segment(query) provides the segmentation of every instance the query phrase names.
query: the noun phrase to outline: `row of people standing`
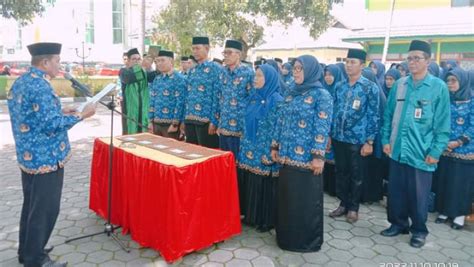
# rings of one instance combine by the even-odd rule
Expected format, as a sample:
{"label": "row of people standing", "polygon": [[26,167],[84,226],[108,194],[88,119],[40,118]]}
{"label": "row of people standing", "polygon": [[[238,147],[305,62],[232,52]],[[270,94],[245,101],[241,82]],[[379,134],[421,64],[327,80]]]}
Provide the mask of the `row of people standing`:
{"label": "row of people standing", "polygon": [[[337,65],[341,77],[346,72],[347,78],[324,91],[327,71],[338,72],[330,65],[324,70],[314,57],[302,56],[295,60],[292,69],[292,82],[286,83],[273,64],[264,64],[257,67],[256,75],[251,69],[240,64],[241,44],[237,41],[227,40],[224,54],[225,68],[207,60],[210,40],[206,37],[194,37],[193,42],[193,54],[199,63],[186,75],[187,89],[178,94],[183,100],[181,105],[167,107],[168,112],[179,114],[170,125],[174,127],[185,124],[186,141],[210,147],[219,147],[234,152],[239,165],[239,186],[241,207],[245,222],[257,226],[262,232],[276,226],[278,244],[285,249],[299,251],[317,251],[322,243],[322,181],[321,174],[329,151],[334,147],[340,206],[330,215],[336,217],[345,215],[349,222],[357,221],[361,190],[364,183],[366,158],[374,153],[374,143],[379,139],[380,147],[384,146],[384,152],[392,158],[390,165],[400,164],[400,171],[393,167],[395,175],[403,173],[408,177],[413,176],[411,171],[418,168],[430,172],[435,168],[439,150],[449,129],[445,128],[446,112],[437,117],[435,126],[432,121],[435,107],[421,95],[417,101],[406,101],[408,107],[397,112],[409,113],[413,111],[422,112],[403,131],[401,141],[391,144],[386,140],[397,140],[398,133],[379,131],[381,125],[388,128],[401,118],[400,114],[393,118],[389,117],[381,122],[383,91],[373,82],[362,76],[366,55],[363,50],[350,50],[344,71]],[[412,244],[417,247],[425,243],[423,203],[410,210],[417,210],[417,214],[409,214],[414,222]],[[410,72],[420,73],[418,63],[429,59],[422,56],[409,57]],[[394,210],[393,216],[403,216],[405,202],[399,202],[396,197],[388,211]],[[383,234],[392,235],[405,232],[406,227],[399,227],[389,211],[389,220],[395,225]],[[436,80],[422,72],[417,77],[428,87],[438,85]],[[425,52],[424,42],[414,42],[410,47],[410,53]],[[389,196],[406,191],[405,184],[391,183],[394,188]],[[418,127],[423,128],[429,138],[416,143],[420,134]],[[389,93],[388,107],[393,109],[394,102],[398,104],[397,97]],[[154,123],[156,111],[163,110],[153,106],[150,118]],[[432,112],[425,112],[419,105],[428,103]],[[438,87],[438,96],[444,105],[446,98]],[[155,96],[177,96],[172,93],[163,91]],[[398,156],[394,156],[386,145],[393,145]],[[420,194],[411,187],[410,196]],[[165,71],[154,80],[163,78],[167,75]],[[385,82],[388,91],[395,86]],[[420,155],[427,156],[429,151],[431,156],[419,160]],[[161,90],[169,87],[161,85],[155,88]],[[447,108],[435,106],[438,111]],[[407,156],[407,151],[417,153]],[[409,199],[404,194],[401,198]]]}

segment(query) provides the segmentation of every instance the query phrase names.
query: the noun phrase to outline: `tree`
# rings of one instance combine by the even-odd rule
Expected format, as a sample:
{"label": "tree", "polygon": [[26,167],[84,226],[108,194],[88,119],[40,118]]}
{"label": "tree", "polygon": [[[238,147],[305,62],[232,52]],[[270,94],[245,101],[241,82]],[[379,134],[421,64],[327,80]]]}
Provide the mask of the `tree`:
{"label": "tree", "polygon": [[56,0],[45,0],[47,1],[41,0],[2,0],[0,3],[0,8],[2,17],[7,18],[11,18],[15,19],[24,25],[31,22],[34,17],[40,15],[45,11],[45,7],[44,3],[47,3],[53,5]]}
{"label": "tree", "polygon": [[305,27],[309,27],[311,36],[315,39],[327,28],[331,19],[329,12],[333,3],[339,3],[343,0],[276,0],[272,1],[264,0],[253,0],[249,1],[235,0],[171,0],[167,7],[154,17],[155,26],[152,39],[158,43],[183,55],[190,54],[192,36],[203,35],[210,36],[214,44],[222,45],[225,39],[230,38],[240,40],[243,44],[243,58],[246,58],[248,50],[260,44],[263,39],[263,26],[257,22],[256,17],[261,16],[265,17],[269,23],[277,21],[287,25],[291,24],[296,19],[300,19]]}

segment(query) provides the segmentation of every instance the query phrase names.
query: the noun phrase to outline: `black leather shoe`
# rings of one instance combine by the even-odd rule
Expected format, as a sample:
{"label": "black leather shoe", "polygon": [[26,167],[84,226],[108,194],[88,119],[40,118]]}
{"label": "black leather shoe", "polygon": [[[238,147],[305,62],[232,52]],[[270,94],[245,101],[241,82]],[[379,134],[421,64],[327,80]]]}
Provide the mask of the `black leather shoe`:
{"label": "black leather shoe", "polygon": [[440,217],[436,218],[435,223],[438,224],[442,224],[446,222],[447,220],[447,218],[438,218]]}
{"label": "black leather shoe", "polygon": [[[51,247],[45,247],[44,251],[47,255],[48,254],[54,249],[54,246],[49,246]],[[18,257],[18,261],[21,265],[22,263],[23,265],[24,261],[23,257],[19,255]]]}
{"label": "black leather shoe", "polygon": [[425,244],[425,237],[412,237],[410,241],[410,246],[414,247],[415,248],[420,248],[424,246]]}
{"label": "black leather shoe", "polygon": [[50,260],[46,261],[46,262],[42,264],[42,267],[66,267],[68,263],[69,262],[60,262]]}
{"label": "black leather shoe", "polygon": [[399,229],[399,228],[392,225],[388,228],[380,232],[382,233],[379,233],[383,236],[390,237],[396,236],[400,234],[407,234],[409,233],[408,229]]}
{"label": "black leather shoe", "polygon": [[329,213],[329,216],[333,218],[340,217],[346,215],[347,213],[346,209],[343,207],[339,206],[338,208],[334,210]]}
{"label": "black leather shoe", "polygon": [[459,230],[463,228],[463,225],[458,224],[453,222],[451,226],[451,228],[455,230]]}

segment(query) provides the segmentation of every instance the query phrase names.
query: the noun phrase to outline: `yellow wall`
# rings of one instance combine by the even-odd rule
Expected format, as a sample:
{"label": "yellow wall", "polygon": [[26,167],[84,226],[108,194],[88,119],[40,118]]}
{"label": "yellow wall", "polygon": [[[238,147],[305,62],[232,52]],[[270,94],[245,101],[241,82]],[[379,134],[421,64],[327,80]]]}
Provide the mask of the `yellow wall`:
{"label": "yellow wall", "polygon": [[[451,7],[451,0],[395,0],[395,9],[416,9],[420,8],[439,7]],[[390,0],[366,0],[366,8],[370,11],[389,10],[390,6]]]}
{"label": "yellow wall", "polygon": [[296,57],[307,54],[312,55],[316,57],[320,63],[324,63],[328,64],[332,63],[336,63],[336,58],[345,58],[347,55],[347,49],[298,49],[294,50],[277,50],[255,51],[254,58],[261,57],[269,59],[277,57],[283,59],[284,62],[286,62],[288,57]]}

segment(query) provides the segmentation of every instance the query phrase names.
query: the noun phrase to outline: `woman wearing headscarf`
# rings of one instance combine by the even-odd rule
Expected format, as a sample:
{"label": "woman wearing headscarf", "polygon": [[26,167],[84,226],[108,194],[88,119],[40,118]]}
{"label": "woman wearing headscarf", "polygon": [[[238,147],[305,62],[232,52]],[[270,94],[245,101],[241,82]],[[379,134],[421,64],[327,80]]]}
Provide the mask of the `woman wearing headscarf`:
{"label": "woman wearing headscarf", "polygon": [[294,80],[292,74],[292,65],[288,62],[287,62],[282,65],[282,71],[283,79],[286,85],[290,88],[294,85]]}
{"label": "woman wearing headscarf", "polygon": [[382,91],[383,91],[386,97],[388,97],[389,92],[393,85],[397,80],[401,78],[401,76],[400,71],[395,68],[388,70],[385,75],[385,79],[382,87]]}
{"label": "woman wearing headscarf", "polygon": [[385,69],[385,65],[381,62],[377,60],[373,60],[375,61],[370,62],[369,66],[373,71],[373,72],[376,76],[377,82],[379,86],[379,87],[383,84],[384,80]]}
{"label": "woman wearing headscarf", "polygon": [[397,64],[397,68],[400,72],[402,78],[403,77],[407,76],[410,72],[408,67],[408,63],[405,61],[401,62],[398,66]]}
{"label": "woman wearing headscarf", "polygon": [[278,74],[279,79],[280,89],[279,93],[283,96],[285,96],[287,93],[289,89],[289,87],[284,81],[283,75],[280,68],[278,64],[275,60],[271,59],[267,59],[269,60],[266,60],[265,64],[267,64],[274,68]]}
{"label": "woman wearing headscarf", "polygon": [[451,104],[451,129],[450,140],[447,147],[440,160],[435,174],[436,188],[436,210],[440,213],[434,223],[444,223],[449,218],[453,219],[451,227],[457,230],[463,228],[464,224],[465,215],[470,214],[472,199],[472,187],[474,183],[474,141],[471,139],[474,138],[474,102],[469,82],[468,73],[460,68],[455,68],[448,72],[445,81],[446,81],[450,92]]}
{"label": "woman wearing headscarf", "polygon": [[[323,172],[323,187],[325,192],[332,196],[336,196],[336,186],[335,165],[334,152],[332,148],[331,144],[328,144],[326,151],[325,158],[326,163]],[[331,64],[326,66],[324,70],[324,79],[323,86],[331,95],[333,98],[337,85],[344,81],[344,79],[340,69],[336,64]]]}
{"label": "woman wearing headscarf", "polygon": [[[373,150],[373,154],[367,157],[368,164],[367,175],[364,179],[362,184],[361,201],[363,203],[369,203],[381,201],[383,197],[383,181],[388,175],[388,159],[384,156],[382,147],[380,134],[377,134],[374,140]],[[377,85],[380,89],[381,87],[373,70],[373,68],[367,67],[362,70],[362,75],[370,81]],[[383,91],[379,89],[379,102],[380,106],[379,111],[379,116],[382,123],[383,114],[386,103],[386,97]],[[383,175],[387,172],[387,176]]]}
{"label": "woman wearing headscarf", "polygon": [[278,92],[280,88],[278,74],[274,68],[266,63],[257,67],[255,78],[255,93],[249,97],[249,100],[245,115],[245,125],[240,145],[240,149],[238,160],[240,184],[241,202],[244,217],[243,222],[256,227],[258,231],[263,232],[268,231],[274,227],[275,211],[275,201],[276,179],[278,175],[278,166],[271,159],[270,149],[272,138],[272,133],[277,120],[277,109],[283,98]]}
{"label": "woman wearing headscarf", "polygon": [[348,76],[346,71],[345,68],[345,64],[341,62],[337,63],[336,62],[336,66],[341,70],[342,77],[343,75],[344,80],[348,80]]}
{"label": "woman wearing headscarf", "polygon": [[272,143],[272,159],[281,164],[280,174],[277,189],[277,216],[275,226],[278,246],[285,250],[304,252],[319,251],[323,242],[323,201],[322,176],[325,152],[328,140],[333,109],[332,98],[319,81],[324,73],[316,58],[308,54],[297,58],[294,65],[293,74],[295,81],[295,86],[284,99],[285,103],[282,107],[281,113]]}
{"label": "woman wearing headscarf", "polygon": [[428,68],[428,72],[432,75],[438,78],[442,78],[440,72],[440,68],[438,64],[436,62],[432,61],[429,64]]}

